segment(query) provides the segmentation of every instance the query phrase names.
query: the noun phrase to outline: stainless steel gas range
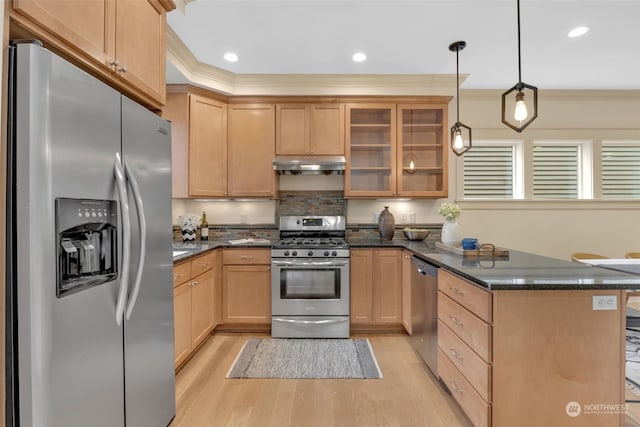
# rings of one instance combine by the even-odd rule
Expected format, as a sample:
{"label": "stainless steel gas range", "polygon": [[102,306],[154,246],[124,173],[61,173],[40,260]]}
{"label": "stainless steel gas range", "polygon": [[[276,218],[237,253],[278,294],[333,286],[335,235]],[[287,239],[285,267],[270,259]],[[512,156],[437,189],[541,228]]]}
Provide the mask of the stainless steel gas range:
{"label": "stainless steel gas range", "polygon": [[280,240],[272,246],[272,336],[286,338],[348,338],[350,333],[349,302],[349,246],[345,239],[345,216],[281,216],[280,221]]}

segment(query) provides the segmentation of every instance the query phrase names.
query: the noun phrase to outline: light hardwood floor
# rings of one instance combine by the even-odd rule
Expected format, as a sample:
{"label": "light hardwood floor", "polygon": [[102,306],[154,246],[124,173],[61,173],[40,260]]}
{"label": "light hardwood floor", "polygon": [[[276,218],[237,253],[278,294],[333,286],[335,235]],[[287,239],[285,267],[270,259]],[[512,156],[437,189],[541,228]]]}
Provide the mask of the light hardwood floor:
{"label": "light hardwood floor", "polygon": [[[370,341],[384,377],[379,380],[227,380],[225,376],[247,338],[268,335],[226,333],[213,335],[176,376],[177,414],[170,427],[259,426],[296,427],[357,426],[442,427],[471,426],[470,422],[419,360],[402,335],[365,335]],[[640,427],[640,403],[630,403],[624,427]],[[627,399],[640,400],[640,396],[627,392]]]}
{"label": "light hardwood floor", "polygon": [[324,380],[224,379],[246,339],[257,334],[225,334],[214,334],[176,376],[177,414],[170,427],[255,426],[299,427],[354,426],[418,426],[441,427],[470,426],[471,424],[455,403],[417,357],[404,336],[399,334],[367,335],[384,376],[383,380]]}

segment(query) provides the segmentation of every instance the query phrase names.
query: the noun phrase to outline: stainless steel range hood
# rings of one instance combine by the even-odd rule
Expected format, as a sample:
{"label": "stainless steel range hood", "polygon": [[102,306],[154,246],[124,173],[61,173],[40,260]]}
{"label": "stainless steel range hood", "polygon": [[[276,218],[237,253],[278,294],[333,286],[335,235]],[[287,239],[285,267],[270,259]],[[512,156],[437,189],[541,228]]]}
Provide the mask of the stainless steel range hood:
{"label": "stainless steel range hood", "polygon": [[333,174],[344,174],[346,164],[346,160],[344,156],[277,156],[273,161],[273,168],[279,174],[291,174],[295,175],[300,174],[312,175],[313,174],[317,175],[322,174],[328,175]]}

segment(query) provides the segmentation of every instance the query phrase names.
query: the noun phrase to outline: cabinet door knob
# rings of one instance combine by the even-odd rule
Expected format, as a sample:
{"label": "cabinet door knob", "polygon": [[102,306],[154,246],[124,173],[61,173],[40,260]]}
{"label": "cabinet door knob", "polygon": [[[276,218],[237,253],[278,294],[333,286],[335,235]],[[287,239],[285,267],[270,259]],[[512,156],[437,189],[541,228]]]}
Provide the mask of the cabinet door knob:
{"label": "cabinet door knob", "polygon": [[203,263],[202,262],[201,267],[206,267],[210,264],[207,262]]}
{"label": "cabinet door knob", "polygon": [[454,391],[458,393],[462,393],[463,391],[462,389],[458,387],[455,381],[451,380],[451,384]]}
{"label": "cabinet door knob", "polygon": [[127,72],[127,67],[125,66],[121,67],[119,67],[118,70],[119,72],[123,73],[123,74]]}
{"label": "cabinet door knob", "polygon": [[195,286],[196,286],[200,283],[197,281],[192,282],[194,287]]}
{"label": "cabinet door knob", "polygon": [[108,62],[108,65],[116,67],[118,67],[119,63],[117,60],[112,60]]}

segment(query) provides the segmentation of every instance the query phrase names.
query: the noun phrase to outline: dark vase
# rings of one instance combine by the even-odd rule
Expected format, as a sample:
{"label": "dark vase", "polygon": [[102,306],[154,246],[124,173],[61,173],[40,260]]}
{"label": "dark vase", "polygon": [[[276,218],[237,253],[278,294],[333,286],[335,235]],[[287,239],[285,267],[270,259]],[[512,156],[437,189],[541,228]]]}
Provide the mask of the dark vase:
{"label": "dark vase", "polygon": [[384,210],[380,213],[378,223],[379,230],[380,236],[382,240],[392,240],[395,228],[395,222],[393,214],[388,210],[388,206],[385,206]]}

